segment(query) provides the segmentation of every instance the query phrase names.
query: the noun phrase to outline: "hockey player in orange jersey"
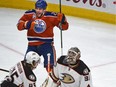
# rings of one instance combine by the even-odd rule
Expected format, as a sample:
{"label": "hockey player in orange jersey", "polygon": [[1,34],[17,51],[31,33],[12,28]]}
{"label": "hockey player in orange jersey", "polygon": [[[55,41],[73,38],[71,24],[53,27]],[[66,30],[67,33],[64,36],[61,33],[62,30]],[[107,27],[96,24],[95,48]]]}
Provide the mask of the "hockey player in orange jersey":
{"label": "hockey player in orange jersey", "polygon": [[46,11],[47,5],[46,1],[44,0],[38,0],[35,4],[35,9],[31,10],[25,12],[23,16],[19,19],[17,26],[18,30],[27,30],[27,34],[28,44],[27,52],[26,53],[30,51],[34,51],[38,53],[41,57],[42,54],[44,58],[44,66],[47,70],[48,64],[48,57],[47,55],[49,52],[50,56],[50,64],[51,70],[55,62],[55,58],[56,54],[54,46],[54,38],[53,38],[54,36],[53,29],[55,26],[59,27],[60,22],[61,24],[62,30],[67,30],[69,25],[68,24],[68,23],[64,14],[63,13],[59,13]]}

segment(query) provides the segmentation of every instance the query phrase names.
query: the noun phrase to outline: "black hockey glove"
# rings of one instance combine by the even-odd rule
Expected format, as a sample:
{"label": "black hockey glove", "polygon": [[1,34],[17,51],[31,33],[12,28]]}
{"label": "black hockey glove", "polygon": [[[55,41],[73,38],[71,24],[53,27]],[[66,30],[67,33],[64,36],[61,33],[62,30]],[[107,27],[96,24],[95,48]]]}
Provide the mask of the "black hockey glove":
{"label": "black hockey glove", "polygon": [[63,14],[61,22],[61,24],[65,24],[66,23],[65,19],[65,15]]}
{"label": "black hockey glove", "polygon": [[65,24],[66,23],[66,19],[64,14],[62,13],[58,13],[58,20],[59,20],[61,24]]}

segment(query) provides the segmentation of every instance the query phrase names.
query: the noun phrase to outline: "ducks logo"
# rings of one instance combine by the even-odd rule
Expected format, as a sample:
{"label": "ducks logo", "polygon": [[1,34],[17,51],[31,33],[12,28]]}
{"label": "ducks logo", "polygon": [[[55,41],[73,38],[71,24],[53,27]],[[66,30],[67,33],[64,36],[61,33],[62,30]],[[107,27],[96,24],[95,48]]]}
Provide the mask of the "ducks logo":
{"label": "ducks logo", "polygon": [[62,75],[62,79],[59,79],[64,83],[68,83],[66,84],[74,83],[75,82],[74,78],[70,75],[66,73],[62,73],[63,77]]}

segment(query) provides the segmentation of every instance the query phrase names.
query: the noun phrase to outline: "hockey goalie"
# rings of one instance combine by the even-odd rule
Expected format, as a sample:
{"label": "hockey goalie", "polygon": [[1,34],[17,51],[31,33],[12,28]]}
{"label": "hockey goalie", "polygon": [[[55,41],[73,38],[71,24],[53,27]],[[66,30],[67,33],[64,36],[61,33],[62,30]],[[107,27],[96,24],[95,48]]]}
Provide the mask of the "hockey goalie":
{"label": "hockey goalie", "polygon": [[92,81],[90,69],[88,67],[81,59],[80,61],[81,54],[80,50],[76,47],[73,47],[69,49],[67,53],[67,55],[64,55],[59,58],[56,65],[54,66],[52,71],[49,73],[49,77],[45,80],[41,87],[93,87],[92,85]]}

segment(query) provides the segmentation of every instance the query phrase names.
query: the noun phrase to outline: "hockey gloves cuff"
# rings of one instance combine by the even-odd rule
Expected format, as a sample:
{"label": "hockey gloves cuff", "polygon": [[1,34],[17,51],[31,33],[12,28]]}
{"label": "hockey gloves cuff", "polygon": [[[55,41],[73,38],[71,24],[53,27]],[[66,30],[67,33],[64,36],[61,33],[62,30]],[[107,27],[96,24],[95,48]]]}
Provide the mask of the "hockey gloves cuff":
{"label": "hockey gloves cuff", "polygon": [[26,29],[30,29],[32,21],[26,21],[25,23],[25,27]]}
{"label": "hockey gloves cuff", "polygon": [[65,24],[66,23],[66,19],[64,14],[62,13],[58,13],[58,20],[62,23],[60,24]]}

